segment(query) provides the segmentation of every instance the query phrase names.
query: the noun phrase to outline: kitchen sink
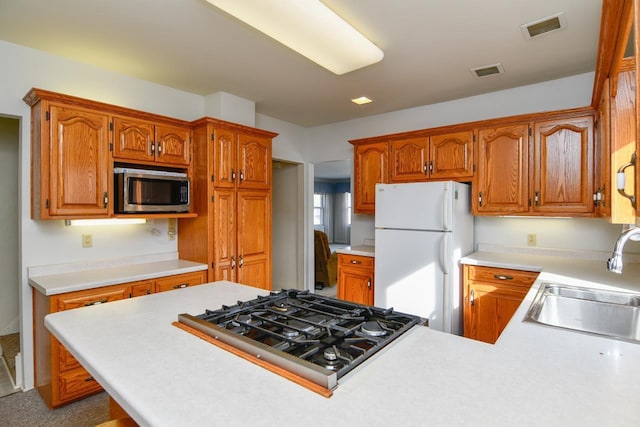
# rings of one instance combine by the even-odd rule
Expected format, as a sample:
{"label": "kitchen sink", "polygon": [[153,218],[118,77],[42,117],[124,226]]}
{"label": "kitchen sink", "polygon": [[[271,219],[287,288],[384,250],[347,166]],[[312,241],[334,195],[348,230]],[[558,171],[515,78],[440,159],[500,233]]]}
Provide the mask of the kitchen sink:
{"label": "kitchen sink", "polygon": [[601,290],[554,283],[543,283],[540,288],[524,320],[550,326],[611,338],[640,343],[640,293]]}

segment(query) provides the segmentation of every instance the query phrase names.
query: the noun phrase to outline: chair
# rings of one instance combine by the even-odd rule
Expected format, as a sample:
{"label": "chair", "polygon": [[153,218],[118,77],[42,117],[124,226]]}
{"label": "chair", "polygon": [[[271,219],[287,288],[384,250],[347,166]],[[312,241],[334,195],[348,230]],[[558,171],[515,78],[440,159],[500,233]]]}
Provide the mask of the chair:
{"label": "chair", "polygon": [[321,289],[326,286],[332,286],[337,283],[337,253],[331,253],[327,234],[319,230],[314,230],[314,248],[315,270],[315,284],[317,288]]}

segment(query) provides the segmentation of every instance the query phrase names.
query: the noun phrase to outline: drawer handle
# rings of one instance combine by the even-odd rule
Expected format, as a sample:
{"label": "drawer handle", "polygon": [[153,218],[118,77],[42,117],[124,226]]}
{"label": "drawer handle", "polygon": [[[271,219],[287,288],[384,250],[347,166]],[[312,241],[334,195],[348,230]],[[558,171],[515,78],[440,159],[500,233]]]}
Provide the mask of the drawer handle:
{"label": "drawer handle", "polygon": [[88,377],[84,379],[86,380],[83,381],[87,382],[91,381],[95,381],[95,379],[91,376]]}
{"label": "drawer handle", "polygon": [[367,285],[368,289],[371,289],[372,285],[372,280],[369,278],[367,282]]}
{"label": "drawer handle", "polygon": [[361,264],[362,262],[358,260],[351,260],[351,262],[350,260],[351,264]]}
{"label": "drawer handle", "polygon": [[511,276],[505,275],[501,275],[495,274],[494,277],[495,278],[499,280],[513,280],[513,277]]}
{"label": "drawer handle", "polygon": [[177,284],[173,286],[173,289],[176,289],[185,288],[189,286],[189,283],[184,283],[180,284]]}
{"label": "drawer handle", "polygon": [[475,293],[473,289],[470,292],[470,305],[473,306],[474,306],[475,300]]}
{"label": "drawer handle", "polygon": [[101,299],[96,301],[90,302],[85,303],[84,306],[90,306],[99,305],[108,302],[108,299],[106,298]]}

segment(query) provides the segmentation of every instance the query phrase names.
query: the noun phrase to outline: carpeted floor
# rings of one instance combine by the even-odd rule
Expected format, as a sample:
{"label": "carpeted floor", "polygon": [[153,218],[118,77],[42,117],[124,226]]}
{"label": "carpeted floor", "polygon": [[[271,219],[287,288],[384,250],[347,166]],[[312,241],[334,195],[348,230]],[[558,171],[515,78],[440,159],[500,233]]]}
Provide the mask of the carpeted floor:
{"label": "carpeted floor", "polygon": [[70,427],[86,427],[95,426],[109,420],[109,406],[107,393],[103,392],[55,410],[49,410],[38,394],[37,390],[33,389],[26,392],[19,392],[6,397],[0,398],[0,426],[23,427],[55,427],[59,426]]}

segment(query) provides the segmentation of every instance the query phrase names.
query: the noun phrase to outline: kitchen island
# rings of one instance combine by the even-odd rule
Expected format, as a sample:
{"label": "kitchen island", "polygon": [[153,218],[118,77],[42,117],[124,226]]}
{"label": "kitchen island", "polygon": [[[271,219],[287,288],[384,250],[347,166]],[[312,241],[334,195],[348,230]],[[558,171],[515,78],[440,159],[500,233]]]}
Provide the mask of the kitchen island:
{"label": "kitchen island", "polygon": [[[640,402],[640,345],[545,327],[521,321],[545,274],[544,270],[495,346],[416,326],[341,379],[332,397],[327,399],[173,326],[179,313],[199,314],[206,309],[251,299],[265,291],[228,282],[219,282],[48,315],[44,323],[120,405],[141,425],[163,426],[240,425],[370,426],[479,425],[637,425]],[[624,267],[638,278],[640,268],[636,265]]]}

